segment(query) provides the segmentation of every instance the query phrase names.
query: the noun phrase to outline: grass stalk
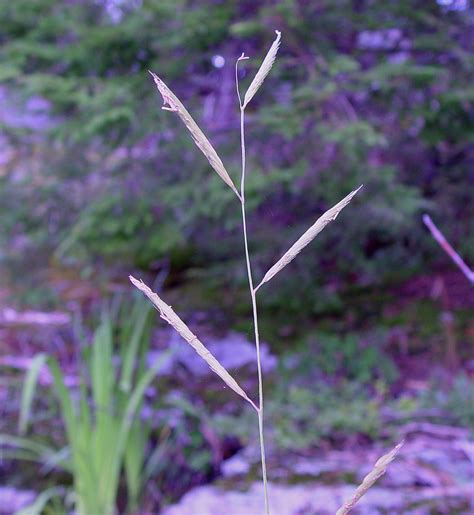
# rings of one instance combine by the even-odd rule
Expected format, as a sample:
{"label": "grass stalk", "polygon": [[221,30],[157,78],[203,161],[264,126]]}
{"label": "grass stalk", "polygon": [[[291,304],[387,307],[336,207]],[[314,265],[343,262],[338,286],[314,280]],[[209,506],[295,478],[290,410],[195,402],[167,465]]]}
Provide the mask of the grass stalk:
{"label": "grass stalk", "polygon": [[239,89],[238,66],[240,61],[248,59],[243,53],[237,60],[235,67],[235,82],[240,110],[241,172],[240,193],[236,188],[216,151],[180,101],[156,74],[152,73],[155,83],[163,98],[165,110],[176,112],[190,132],[196,144],[204,154],[213,168],[234,192],[241,202],[242,226],[247,274],[252,307],[257,362],[258,382],[258,405],[254,403],[237,382],[217,360],[172,309],[157,294],[153,292],[143,283],[130,276],[132,283],[146,295],[160,312],[161,317],[175,328],[178,333],[186,340],[209,365],[214,372],[221,377],[228,386],[252,405],[258,416],[260,449],[264,492],[265,514],[270,515],[264,439],[264,406],[263,379],[260,348],[257,301],[257,290],[265,283],[269,281],[288,264],[331,222],[335,220],[342,209],[348,205],[360,188],[352,192],[322,215],[282,256],[267,272],[256,288],[254,285],[248,239],[245,192],[246,171],[245,108],[258,91],[273,66],[281,42],[281,33],[276,30],[276,37],[242,100]]}
{"label": "grass stalk", "polygon": [[[246,218],[245,199],[246,154],[245,139],[245,107],[240,103],[240,125],[241,155],[242,167],[240,196],[242,212],[242,225],[244,240],[245,253],[248,281],[252,305],[255,340],[257,358],[258,384],[259,397],[257,413],[258,415],[259,435],[262,470],[265,504],[265,514],[269,515],[269,504],[265,453],[263,420],[264,410],[263,380],[260,351],[260,344],[258,320],[258,314],[256,298],[256,293],[253,282],[251,263],[248,242],[248,238]],[[236,74],[237,88],[238,92],[238,78]],[[241,101],[239,94],[239,102]]]}

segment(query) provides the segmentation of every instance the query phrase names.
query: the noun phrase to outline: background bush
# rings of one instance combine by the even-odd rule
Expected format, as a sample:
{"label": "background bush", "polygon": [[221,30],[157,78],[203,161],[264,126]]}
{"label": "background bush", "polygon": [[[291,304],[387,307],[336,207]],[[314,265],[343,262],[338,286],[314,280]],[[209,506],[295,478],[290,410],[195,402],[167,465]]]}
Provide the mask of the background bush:
{"label": "background bush", "polygon": [[[418,271],[435,246],[420,224],[420,212],[429,210],[466,258],[474,258],[473,207],[468,186],[473,180],[473,7],[451,2],[402,1],[384,4],[367,0],[329,2],[271,1],[263,3],[174,0],[120,2],[81,0],[72,4],[50,0],[19,0],[0,5],[1,78],[6,110],[0,121],[9,152],[0,173],[0,201],[2,208],[1,258],[7,262],[44,265],[53,251],[60,262],[84,269],[126,265],[155,270],[170,256],[172,272],[192,270],[238,284],[243,278],[238,212],[231,207],[230,196],[173,118],[161,114],[159,97],[146,69],[157,70],[190,108],[237,176],[238,149],[237,132],[238,119],[233,80],[234,60],[242,51],[254,58],[247,65],[250,77],[277,27],[285,40],[278,66],[266,85],[266,95],[248,112],[249,165],[248,200],[257,264],[263,271],[319,214],[361,183],[366,184],[362,195],[334,227],[315,242],[316,247],[292,267],[291,281],[311,285],[309,296],[315,301],[315,284],[331,283],[336,290],[352,283],[371,284]],[[275,296],[285,294],[285,280],[277,279]],[[224,260],[228,271],[217,275]]]}

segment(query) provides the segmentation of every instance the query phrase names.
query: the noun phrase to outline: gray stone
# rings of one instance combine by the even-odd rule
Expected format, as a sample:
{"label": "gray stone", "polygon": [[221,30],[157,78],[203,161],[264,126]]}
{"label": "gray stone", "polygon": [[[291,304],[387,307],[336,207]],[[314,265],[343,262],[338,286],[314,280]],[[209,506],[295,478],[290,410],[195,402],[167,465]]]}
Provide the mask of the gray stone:
{"label": "gray stone", "polygon": [[[387,471],[359,502],[352,513],[362,515],[377,515],[381,513],[420,515],[427,515],[431,513],[457,513],[466,515],[474,512],[473,466],[469,458],[471,441],[449,442],[444,439],[430,438],[420,434],[412,437],[406,442],[396,460],[388,467]],[[328,513],[334,514],[344,501],[348,499],[373,465],[388,450],[377,445],[369,448],[339,451],[334,450],[322,453],[318,456],[283,460],[279,466],[272,465],[270,473],[272,480],[278,481],[269,485],[272,515],[322,515]],[[184,515],[190,513],[202,515],[250,515],[263,513],[261,484],[257,482],[250,485],[245,482],[253,462],[247,457],[247,447],[223,466],[224,480],[213,485],[196,488],[183,497],[179,503],[164,510],[164,515]],[[327,473],[331,474],[331,484],[327,484]],[[251,455],[258,456],[258,449],[253,449]],[[348,472],[353,479],[348,479]]]}
{"label": "gray stone", "polygon": [[244,475],[248,473],[251,467],[250,463],[243,457],[242,453],[238,453],[231,458],[223,462],[221,466],[221,472],[224,477],[230,477]]}
{"label": "gray stone", "polygon": [[30,504],[35,500],[37,494],[33,491],[27,490],[21,490],[11,487],[0,487],[0,514],[9,515],[18,511]]}
{"label": "gray stone", "polygon": [[[411,488],[397,489],[374,486],[364,496],[353,511],[354,514],[365,515],[377,515],[381,513],[389,513],[395,515],[409,514],[414,515],[427,515],[435,509],[440,508],[436,513],[449,513],[454,512],[467,515],[470,513],[469,500],[472,493],[470,486],[445,488]],[[163,515],[186,515],[190,514],[205,515],[258,515],[264,512],[262,487],[260,483],[255,483],[246,491],[228,491],[218,486],[205,486],[194,489],[184,496],[178,504],[163,509]],[[347,485],[326,486],[315,483],[302,485],[289,485],[269,484],[269,492],[271,512],[274,515],[319,515],[334,514],[344,501],[351,497],[355,487]]]}
{"label": "gray stone", "polygon": [[[247,340],[244,336],[231,331],[227,336],[220,338],[203,338],[203,343],[225,369],[232,370],[248,368],[256,371],[256,356],[255,345]],[[181,365],[185,367],[196,376],[205,376],[213,373],[204,360],[178,335],[174,331],[169,333],[168,346],[173,352],[164,365],[161,374],[171,375],[176,366]],[[263,371],[267,373],[274,369],[277,363],[277,358],[271,354],[267,344],[261,343],[260,348],[262,367]],[[148,356],[149,365],[162,356],[163,351],[151,351]]]}

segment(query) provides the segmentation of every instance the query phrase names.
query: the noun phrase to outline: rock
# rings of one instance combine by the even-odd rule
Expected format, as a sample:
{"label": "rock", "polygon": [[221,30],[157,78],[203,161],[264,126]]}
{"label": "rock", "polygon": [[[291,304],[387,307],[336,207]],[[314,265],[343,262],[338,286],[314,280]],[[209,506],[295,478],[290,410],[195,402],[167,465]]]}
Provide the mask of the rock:
{"label": "rock", "polygon": [[32,310],[20,312],[9,307],[0,310],[0,326],[37,326],[41,327],[60,326],[69,325],[71,322],[71,314],[64,312],[48,312],[32,311]]}
{"label": "rock", "polygon": [[377,30],[366,30],[359,33],[357,37],[357,46],[362,49],[367,50],[392,50],[398,48],[405,49],[411,45],[408,40],[404,39],[402,31],[397,28],[387,28],[389,29]]}
{"label": "rock", "polygon": [[[431,513],[451,513],[470,514],[469,497],[472,492],[470,486],[446,488],[395,489],[373,486],[360,501],[352,513],[362,515],[374,515],[382,513],[389,513],[393,515],[409,514],[414,515],[427,515]],[[205,486],[197,488],[185,495],[178,504],[166,508],[162,511],[163,515],[186,515],[190,514],[209,515],[251,515],[263,513],[263,494],[261,484],[255,483],[246,491],[228,491],[218,486]],[[346,499],[352,495],[355,486],[342,485],[338,486],[326,486],[315,484],[289,485],[269,484],[270,507],[273,515],[333,515]],[[438,507],[442,511],[432,511]]]}
{"label": "rock", "polygon": [[[163,509],[163,515],[181,515],[193,513],[201,515],[243,515],[259,514],[264,512],[262,486],[258,483],[253,483],[247,492],[230,492],[215,486],[206,486],[194,489],[183,497],[179,504]],[[312,499],[318,498],[320,505],[325,507],[321,514],[334,514],[339,504],[332,490],[317,487],[310,490],[307,486],[286,486],[274,484],[269,484],[269,494],[271,501],[271,510],[273,515],[294,515],[298,513],[310,513],[306,511],[312,507]],[[336,495],[349,494],[349,489],[344,492],[344,487]]]}
{"label": "rock", "polygon": [[[408,438],[396,459],[388,468],[386,472],[359,502],[352,513],[362,515],[376,515],[382,513],[419,515],[456,513],[466,515],[474,512],[473,466],[470,460],[470,440],[449,441],[445,438],[415,434]],[[280,458],[280,463],[270,466],[270,477],[275,482],[268,487],[273,515],[314,515],[333,514],[354,491],[379,458],[388,451],[375,444],[371,447],[321,452],[313,457],[292,457]],[[194,489],[184,496],[179,503],[164,510],[164,515],[184,515],[190,513],[202,515],[250,515],[263,513],[261,483],[247,483],[253,471],[260,472],[258,463],[253,464],[246,448],[222,465],[224,479],[215,484]],[[258,450],[253,448],[251,456],[258,456]]]}
{"label": "rock", "polygon": [[221,471],[222,475],[226,478],[237,476],[245,475],[250,471],[251,465],[243,456],[242,453],[238,453],[231,458],[223,462],[221,466]]}
{"label": "rock", "polygon": [[35,500],[37,494],[33,491],[27,490],[21,490],[11,487],[0,487],[0,515],[9,515],[18,511],[30,504]]}
{"label": "rock", "polygon": [[[225,368],[229,370],[248,368],[252,370],[256,370],[256,356],[255,345],[238,333],[230,332],[225,338],[206,338],[203,343],[221,364]],[[169,333],[168,344],[168,348],[172,349],[173,353],[164,365],[161,372],[166,375],[171,375],[174,369],[178,365],[183,365],[196,376],[205,376],[213,373],[201,357],[178,335],[174,331]],[[274,355],[270,354],[269,349],[267,344],[261,342],[260,349],[262,366],[263,372],[269,372],[274,369],[277,363],[277,359]],[[148,361],[150,365],[154,362],[162,355],[163,351],[151,351],[148,356]]]}
{"label": "rock", "polygon": [[0,113],[0,123],[10,127],[21,128],[25,128],[37,132],[43,132],[53,127],[57,122],[51,111],[51,104],[44,98],[37,96],[32,97],[25,103],[15,91],[2,86],[0,89],[0,102],[2,105],[2,109]]}
{"label": "rock", "polygon": [[326,473],[337,473],[342,474],[354,471],[354,462],[350,460],[353,456],[349,456],[345,453],[334,451],[335,452],[326,453],[326,456],[316,459],[302,458],[297,460],[290,465],[291,474],[297,476],[311,476],[316,478]]}

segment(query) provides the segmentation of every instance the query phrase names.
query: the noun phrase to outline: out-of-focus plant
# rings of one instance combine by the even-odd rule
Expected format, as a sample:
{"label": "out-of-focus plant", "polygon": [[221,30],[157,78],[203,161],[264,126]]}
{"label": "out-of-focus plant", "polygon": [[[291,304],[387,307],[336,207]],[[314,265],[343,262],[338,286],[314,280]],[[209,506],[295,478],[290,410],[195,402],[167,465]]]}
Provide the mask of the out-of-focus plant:
{"label": "out-of-focus plant", "polygon": [[[84,350],[84,360],[78,387],[72,390],[66,386],[67,379],[56,360],[43,354],[36,355],[25,379],[22,397],[19,427],[20,436],[0,435],[2,446],[11,458],[40,461],[48,471],[54,468],[60,468],[72,474],[74,507],[79,515],[101,514],[110,515],[116,512],[117,494],[122,471],[125,479],[128,509],[133,510],[137,508],[144,487],[153,471],[152,462],[156,452],[150,452],[148,447],[152,423],[141,415],[147,390],[158,373],[166,357],[166,353],[155,362],[151,368],[147,367],[146,360],[150,337],[150,306],[143,303],[140,298],[129,310],[127,322],[116,329],[110,316],[106,315],[95,333],[92,344]],[[51,375],[55,394],[59,401],[60,411],[65,427],[66,446],[59,451],[27,434],[29,427],[33,422],[33,400],[41,370],[46,366]],[[120,366],[118,371],[114,361],[114,351],[118,352]],[[114,337],[114,328],[118,333]]]}
{"label": "out-of-focus plant", "polygon": [[281,449],[301,450],[318,446],[323,439],[335,442],[358,435],[374,439],[379,435],[382,427],[379,402],[370,396],[360,384],[353,382],[344,382],[335,386],[329,386],[323,382],[317,382],[314,387],[289,385],[281,386],[277,385],[271,400],[268,404],[269,418],[272,424],[275,441]]}
{"label": "out-of-focus plant", "polygon": [[[318,333],[316,337],[309,337],[308,349],[303,350],[302,353],[308,360],[311,354],[314,358],[314,364],[324,374],[334,377],[344,377],[362,384],[367,384],[381,378],[389,384],[397,378],[397,371],[395,365],[388,355],[384,354],[376,338],[369,338],[365,339],[352,334],[341,337],[336,335],[322,333]],[[301,359],[302,364],[305,359]]]}
{"label": "out-of-focus plant", "polygon": [[447,254],[456,265],[462,272],[470,283],[474,285],[474,270],[470,269],[468,265],[464,261],[461,257],[449,243],[445,237],[432,221],[429,215],[425,214],[423,217],[423,221],[430,231],[434,238],[441,247]]}
{"label": "out-of-focus plant", "polygon": [[474,379],[463,372],[453,378],[452,384],[447,387],[434,381],[431,387],[422,394],[419,399],[420,405],[425,408],[431,408],[434,406],[442,411],[442,415],[439,421],[446,421],[446,417],[454,424],[459,424],[471,429],[474,428]]}
{"label": "out-of-focus plant", "polygon": [[[279,373],[278,379],[272,387],[266,401],[268,432],[267,438],[271,448],[280,451],[301,451],[318,448],[326,442],[339,444],[353,438],[375,439],[380,436],[382,428],[381,401],[377,396],[370,393],[370,389],[354,381],[343,380],[330,385],[323,379],[312,376],[299,375],[295,383],[295,374],[291,378]],[[246,444],[257,438],[256,431],[251,429],[250,417],[243,414],[236,415],[220,414],[215,417],[214,424],[219,433],[234,435]]]}

